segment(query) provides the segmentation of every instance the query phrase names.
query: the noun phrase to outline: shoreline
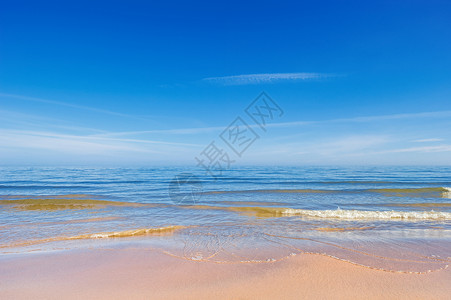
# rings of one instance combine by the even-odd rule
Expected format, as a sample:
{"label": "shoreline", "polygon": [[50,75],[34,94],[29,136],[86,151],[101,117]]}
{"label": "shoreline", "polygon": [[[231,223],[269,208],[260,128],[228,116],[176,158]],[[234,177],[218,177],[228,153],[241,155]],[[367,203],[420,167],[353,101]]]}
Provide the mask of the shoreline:
{"label": "shoreline", "polygon": [[411,274],[395,273],[372,269],[322,255],[304,254],[293,256],[280,261],[264,263],[227,263],[199,262],[173,257],[154,250],[142,248],[119,247],[115,249],[90,249],[62,251],[55,253],[31,253],[23,255],[8,255],[0,258],[0,298],[9,299],[78,299],[82,298],[111,299],[140,299],[144,298],[159,299],[204,299],[208,298],[221,299],[270,299],[329,298],[344,299],[355,298],[378,299],[416,299],[446,299],[451,293],[451,269],[449,268],[425,274]]}

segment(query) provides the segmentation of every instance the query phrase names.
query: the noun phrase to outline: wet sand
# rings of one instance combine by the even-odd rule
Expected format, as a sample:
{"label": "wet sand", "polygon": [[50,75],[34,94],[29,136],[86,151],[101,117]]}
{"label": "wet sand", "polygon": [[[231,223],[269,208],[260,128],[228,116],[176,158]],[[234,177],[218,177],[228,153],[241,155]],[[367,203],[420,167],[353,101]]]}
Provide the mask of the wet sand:
{"label": "wet sand", "polygon": [[449,299],[451,292],[451,268],[425,274],[411,274],[395,273],[371,269],[321,255],[305,254],[293,256],[283,260],[269,263],[221,263],[192,261],[170,256],[159,252],[137,248],[122,248],[120,249],[104,249],[74,250],[56,253],[46,253],[24,254],[0,257],[0,299],[302,299],[323,298],[346,299]]}

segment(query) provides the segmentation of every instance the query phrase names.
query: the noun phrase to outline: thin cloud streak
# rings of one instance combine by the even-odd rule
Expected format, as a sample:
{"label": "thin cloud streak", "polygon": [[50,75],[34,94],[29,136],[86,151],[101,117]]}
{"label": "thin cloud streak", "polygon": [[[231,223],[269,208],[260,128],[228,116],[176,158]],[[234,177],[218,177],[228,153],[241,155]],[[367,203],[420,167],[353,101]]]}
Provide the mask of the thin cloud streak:
{"label": "thin cloud streak", "polygon": [[[305,126],[319,124],[355,122],[356,123],[361,123],[388,120],[408,119],[415,118],[432,118],[451,117],[451,110],[449,111],[423,112],[421,113],[411,113],[387,115],[371,116],[358,117],[311,121],[297,121],[293,122],[271,123],[267,124],[266,127],[277,128]],[[224,130],[227,126],[213,126],[215,127],[192,128],[170,129],[135,131],[110,133],[95,135],[96,136],[120,136],[146,134],[177,134],[181,135],[198,134],[209,132],[219,132]],[[250,124],[249,127],[254,128],[259,128],[259,126]]]}
{"label": "thin cloud streak", "polygon": [[444,141],[444,139],[438,138],[431,138],[427,139],[423,139],[415,140],[412,142],[421,143],[435,142],[439,142]]}
{"label": "thin cloud streak", "polygon": [[105,163],[112,164],[120,164],[124,163],[129,164],[160,163],[166,161],[171,163],[186,160],[190,156],[194,157],[195,153],[201,150],[201,145],[166,142],[151,140],[125,139],[105,138],[96,138],[88,136],[63,134],[49,132],[12,130],[0,130],[0,154],[4,159],[3,164],[34,164],[38,162],[41,164],[56,164],[60,163],[83,164],[88,163],[101,164]]}
{"label": "thin cloud streak", "polygon": [[332,77],[338,76],[333,74],[317,73],[263,73],[261,74],[248,74],[228,76],[218,77],[214,77],[204,78],[203,81],[211,83],[226,85],[247,85],[258,84],[273,83],[283,81],[308,80],[322,79]]}
{"label": "thin cloud streak", "polygon": [[10,98],[15,99],[35,102],[55,105],[68,107],[77,109],[86,110],[99,113],[128,118],[137,119],[146,119],[126,114],[116,112],[108,110],[100,109],[92,107],[73,104],[64,102],[45,99],[12,94],[0,93],[0,97]]}
{"label": "thin cloud streak", "polygon": [[332,123],[361,122],[363,123],[368,122],[390,120],[404,119],[419,118],[430,118],[451,117],[451,110],[446,111],[427,112],[417,113],[413,113],[395,114],[389,115],[369,116],[349,118],[343,118],[326,120],[316,121],[299,121],[293,122],[277,123],[267,124],[267,127],[288,127],[308,125],[328,123]]}
{"label": "thin cloud streak", "polygon": [[69,125],[65,120],[38,116],[31,114],[19,113],[14,111],[4,110],[0,109],[0,119],[5,124],[7,123],[22,126],[26,126],[29,128],[53,128],[69,130],[73,131],[86,132],[91,132],[99,134],[106,133],[108,131],[99,129],[77,126]]}
{"label": "thin cloud streak", "polygon": [[227,127],[223,126],[218,126],[216,127],[193,128],[171,129],[151,130],[137,131],[119,132],[113,133],[115,132],[109,133],[92,135],[93,137],[112,136],[125,136],[129,135],[152,134],[162,134],[185,135],[192,135],[218,131],[217,132],[224,130]]}
{"label": "thin cloud streak", "polygon": [[74,138],[90,140],[102,140],[111,141],[130,142],[143,143],[156,144],[160,144],[178,146],[188,146],[197,147],[202,145],[186,143],[171,142],[161,141],[150,140],[130,139],[123,139],[103,137],[87,136],[78,135],[60,134],[48,132],[25,131],[19,130],[0,130],[0,134],[2,133],[25,134],[29,135],[42,136],[52,137],[59,138]]}
{"label": "thin cloud streak", "polygon": [[405,148],[389,150],[381,152],[379,153],[397,153],[416,152],[451,152],[451,145],[439,145],[437,146],[415,147],[409,148]]}

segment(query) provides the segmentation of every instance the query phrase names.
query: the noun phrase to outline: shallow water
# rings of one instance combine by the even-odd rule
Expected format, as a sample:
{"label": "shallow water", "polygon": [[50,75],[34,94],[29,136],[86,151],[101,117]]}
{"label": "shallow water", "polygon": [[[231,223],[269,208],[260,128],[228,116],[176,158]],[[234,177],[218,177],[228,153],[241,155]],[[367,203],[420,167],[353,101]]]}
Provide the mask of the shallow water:
{"label": "shallow water", "polygon": [[[32,251],[48,251],[90,246],[108,247],[114,243],[135,243],[186,259],[225,263],[246,262],[270,262],[303,253],[316,253],[332,256],[365,266],[389,271],[424,272],[445,268],[451,260],[451,167],[361,167],[357,168],[329,167],[244,167],[225,171],[222,177],[215,180],[197,169],[168,167],[168,168],[115,169],[86,168],[0,168],[0,253],[20,253]],[[177,176],[190,181],[174,186],[174,175],[193,173],[196,177]]]}

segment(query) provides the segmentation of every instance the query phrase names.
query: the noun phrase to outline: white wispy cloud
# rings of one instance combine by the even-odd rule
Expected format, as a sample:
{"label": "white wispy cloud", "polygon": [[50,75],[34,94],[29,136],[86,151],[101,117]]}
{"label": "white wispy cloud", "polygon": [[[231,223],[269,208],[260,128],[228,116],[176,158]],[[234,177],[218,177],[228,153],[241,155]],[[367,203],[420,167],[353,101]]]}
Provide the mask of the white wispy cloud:
{"label": "white wispy cloud", "polygon": [[[168,129],[161,129],[137,131],[115,132],[100,134],[92,135],[95,136],[127,136],[132,135],[155,134],[160,134],[183,135],[193,135],[206,133],[223,131],[227,127],[223,126],[218,126],[214,127],[208,127],[190,128]],[[256,127],[255,125],[250,127]]]}
{"label": "white wispy cloud", "polygon": [[415,140],[412,142],[422,143],[435,142],[439,142],[444,141],[444,139],[438,138],[430,138],[426,139],[421,139]]}
{"label": "white wispy cloud", "polygon": [[245,85],[256,84],[273,83],[283,81],[308,80],[320,79],[338,76],[333,74],[319,73],[307,73],[272,73],[250,74],[236,75],[230,76],[214,77],[204,78],[203,81],[219,84],[226,85]]}
{"label": "white wispy cloud", "polygon": [[106,153],[110,151],[120,151],[130,153],[136,152],[149,153],[160,153],[162,154],[179,149],[184,149],[200,147],[200,145],[192,144],[161,141],[137,139],[125,139],[85,136],[81,135],[61,134],[52,132],[40,131],[14,130],[4,130],[0,129],[0,148],[40,149],[44,149],[67,153],[85,154]]}
{"label": "white wispy cloud", "polygon": [[47,104],[67,107],[71,108],[84,110],[104,114],[122,117],[137,119],[145,119],[140,117],[126,114],[108,110],[88,106],[78,105],[74,104],[65,102],[32,97],[21,95],[12,94],[0,93],[0,97],[3,98],[20,100],[27,101],[42,103]]}
{"label": "white wispy cloud", "polygon": [[395,149],[385,151],[382,153],[396,153],[415,152],[451,152],[451,145],[440,145],[436,146],[416,147],[407,148]]}
{"label": "white wispy cloud", "polygon": [[315,151],[319,151],[323,155],[330,155],[340,153],[346,153],[361,152],[361,151],[386,144],[390,140],[387,136],[369,135],[358,135],[354,136],[349,136],[338,139],[325,143],[318,145],[313,145]]}
{"label": "white wispy cloud", "polygon": [[[284,150],[287,154],[291,153],[296,155],[305,154],[313,154],[317,156],[346,155],[357,153],[360,153],[367,150],[383,146],[392,141],[391,137],[384,135],[368,135],[354,135],[344,136],[337,138],[333,138],[319,139],[300,142],[278,144],[276,143],[270,143],[269,149],[274,150]],[[303,149],[300,152],[299,149]]]}
{"label": "white wispy cloud", "polygon": [[[420,118],[444,118],[451,117],[451,110],[446,111],[425,112],[415,113],[393,114],[389,115],[367,116],[362,116],[349,118],[345,118],[322,120],[300,121],[289,122],[269,123],[265,126],[271,128],[285,128],[296,127],[320,124],[339,123],[365,123],[389,120],[411,119]],[[114,132],[96,135],[99,136],[121,136],[147,134],[163,134],[186,135],[192,135],[210,132],[219,132],[224,130],[227,126],[222,126],[203,127],[193,128],[165,129],[157,130],[153,130]],[[423,142],[441,141],[441,139],[424,139]],[[248,124],[252,128],[258,128],[258,125]]]}
{"label": "white wispy cloud", "polygon": [[436,118],[451,117],[451,110],[447,110],[445,111],[426,112],[414,113],[391,114],[389,115],[365,116],[354,117],[350,118],[342,118],[325,120],[315,121],[299,121],[291,122],[273,123],[267,124],[267,127],[292,127],[308,125],[330,123],[363,123],[379,121],[392,120],[408,119],[423,118]]}
{"label": "white wispy cloud", "polygon": [[2,126],[9,127],[4,125],[12,125],[16,127],[23,128],[31,128],[35,129],[40,128],[53,128],[72,131],[84,132],[103,133],[107,133],[106,130],[99,129],[73,125],[69,122],[63,119],[44,117],[32,114],[16,112],[17,111],[4,110],[0,109],[0,121],[2,121]]}

